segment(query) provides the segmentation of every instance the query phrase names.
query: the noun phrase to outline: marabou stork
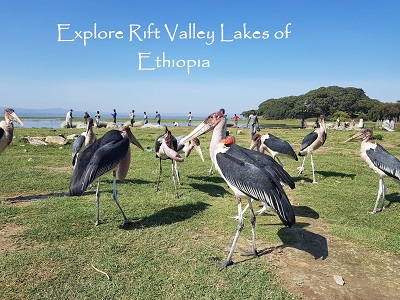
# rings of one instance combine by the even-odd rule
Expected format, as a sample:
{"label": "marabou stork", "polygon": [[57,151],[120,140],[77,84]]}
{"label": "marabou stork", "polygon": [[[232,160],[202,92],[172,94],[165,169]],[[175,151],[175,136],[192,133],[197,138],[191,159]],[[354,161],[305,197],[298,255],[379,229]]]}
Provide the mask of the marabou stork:
{"label": "marabou stork", "polygon": [[316,128],[313,132],[309,133],[302,141],[301,148],[298,154],[300,156],[304,156],[302,166],[297,168],[299,176],[304,170],[304,165],[307,154],[310,154],[311,163],[313,178],[313,183],[317,183],[315,179],[314,163],[313,160],[312,152],[317,149],[325,143],[327,137],[325,120],[325,116],[321,114],[320,118],[320,127]]}
{"label": "marabou stork", "polygon": [[226,127],[226,118],[224,114],[224,110],[220,108],[220,110],[210,115],[201,123],[188,135],[186,137],[179,141],[179,145],[182,145],[187,142],[201,135],[213,130],[213,132],[209,148],[210,155],[212,163],[208,174],[213,174],[213,170],[215,165],[214,157],[213,155],[215,146],[219,143],[220,140],[226,137],[227,128]]}
{"label": "marabou stork", "polygon": [[271,134],[261,134],[255,133],[252,138],[252,142],[250,148],[251,149],[257,148],[258,151],[263,153],[266,149],[276,161],[277,160],[283,168],[283,163],[280,161],[279,156],[285,156],[298,161],[298,157],[292,147],[288,142],[277,137]]}
{"label": "marabou stork", "polygon": [[120,205],[117,198],[116,181],[116,174],[118,170],[118,177],[121,181],[125,178],[129,169],[131,156],[130,142],[143,150],[142,146],[132,133],[129,126],[122,126],[117,130],[110,130],[102,137],[87,147],[78,157],[75,168],[72,175],[69,191],[69,196],[81,196],[90,184],[98,177],[98,181],[96,195],[97,213],[95,225],[99,225],[99,206],[100,196],[99,189],[101,176],[111,171],[113,172],[113,197],[118,207],[121,211],[124,219],[124,225],[130,223]]}
{"label": "marabou stork", "polygon": [[14,127],[13,122],[15,121],[21,125],[23,126],[23,123],[16,114],[13,109],[9,108],[8,108],[4,110],[4,116],[5,120],[4,121],[0,121],[0,154],[10,145],[13,139],[13,135]]}
{"label": "marabou stork", "polygon": [[80,153],[81,153],[91,144],[96,140],[96,136],[93,130],[94,123],[92,118],[88,118],[87,121],[86,127],[86,131],[81,134],[74,142],[72,146],[72,165],[75,166],[76,161]]}
{"label": "marabou stork", "polygon": [[249,207],[251,212],[252,236],[252,255],[257,255],[255,243],[255,223],[256,219],[252,205],[252,200],[257,200],[262,202],[274,209],[285,226],[292,226],[295,222],[295,217],[293,209],[280,182],[281,181],[287,184],[293,189],[295,186],[294,181],[286,171],[273,159],[265,154],[241,147],[234,144],[234,138],[229,136],[224,138],[226,119],[219,111],[212,114],[201,124],[186,137],[181,143],[194,138],[211,130],[214,129],[213,138],[217,136],[222,136],[221,140],[217,143],[212,141],[212,146],[210,152],[215,168],[220,174],[234,193],[237,200],[238,210],[238,228],[231,247],[230,251],[226,260],[222,262],[223,268],[233,263],[232,258],[235,247],[240,234],[244,226],[243,213],[241,202],[243,198],[247,198]]}
{"label": "marabou stork", "polygon": [[373,130],[369,128],[365,128],[346,141],[347,142],[351,140],[358,139],[362,139],[360,154],[363,160],[367,163],[370,168],[378,174],[379,178],[379,185],[378,194],[376,200],[375,207],[371,213],[374,214],[377,212],[378,203],[382,195],[382,205],[380,211],[384,210],[384,205],[386,190],[386,186],[383,179],[386,175],[393,179],[400,184],[400,161],[396,157],[391,154],[380,145],[372,141],[371,137],[373,133]]}
{"label": "marabou stork", "polygon": [[159,186],[161,178],[162,170],[162,160],[171,159],[172,163],[172,178],[174,183],[176,198],[179,198],[179,194],[177,188],[176,182],[177,180],[179,185],[180,183],[179,171],[176,162],[183,162],[184,160],[177,152],[178,145],[177,140],[168,129],[169,128],[165,127],[165,134],[158,136],[155,142],[155,147],[156,157],[159,158],[159,173],[156,191],[159,191]]}

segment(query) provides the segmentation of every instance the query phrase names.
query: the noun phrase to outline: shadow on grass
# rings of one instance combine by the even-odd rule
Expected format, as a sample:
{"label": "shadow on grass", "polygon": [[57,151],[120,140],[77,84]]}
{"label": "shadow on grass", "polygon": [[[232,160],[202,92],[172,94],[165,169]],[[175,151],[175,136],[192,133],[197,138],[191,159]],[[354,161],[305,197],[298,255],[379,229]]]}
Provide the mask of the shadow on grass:
{"label": "shadow on grass", "polygon": [[29,201],[34,201],[46,199],[52,197],[59,197],[68,196],[68,192],[52,192],[54,193],[40,194],[30,195],[7,198],[3,200],[2,201],[11,203]]}
{"label": "shadow on grass", "polygon": [[203,183],[199,184],[195,183],[190,184],[190,185],[192,188],[207,194],[213,197],[223,197],[226,193],[230,194],[226,189],[218,185],[214,184],[209,184]]}
{"label": "shadow on grass", "polygon": [[319,213],[307,206],[293,206],[294,211],[296,216],[303,217],[311,218],[314,219],[318,219],[319,217]]}
{"label": "shadow on grass", "polygon": [[[317,171],[316,169],[315,174],[318,174],[324,177],[332,177],[349,178],[353,181],[356,175],[357,174],[350,174],[338,172],[330,171]],[[310,169],[310,173],[303,172],[303,173],[296,177],[292,177],[294,181],[294,182],[298,182],[302,180],[312,183],[312,172]],[[317,181],[319,180],[317,179],[316,179]]]}
{"label": "shadow on grass", "polygon": [[283,228],[278,231],[278,235],[281,240],[283,244],[281,248],[291,247],[308,253],[316,259],[322,258],[324,261],[328,256],[328,246],[326,238],[318,234],[309,231],[303,228],[311,225],[308,223],[297,223],[290,228]]}
{"label": "shadow on grass", "polygon": [[384,207],[388,208],[395,203],[400,203],[400,193],[396,193],[398,192],[390,194],[388,195],[387,193],[386,197],[385,197],[388,202],[389,200],[389,203]]}
{"label": "shadow on grass", "polygon": [[221,183],[225,183],[224,179],[218,175],[208,175],[206,176],[189,176],[187,177],[192,179],[209,182],[217,184]]}
{"label": "shadow on grass", "polygon": [[188,204],[179,206],[171,207],[162,210],[148,217],[138,220],[126,225],[122,225],[119,227],[126,230],[143,229],[158,226],[162,226],[184,221],[203,211],[209,207],[210,205],[201,201],[196,203]]}

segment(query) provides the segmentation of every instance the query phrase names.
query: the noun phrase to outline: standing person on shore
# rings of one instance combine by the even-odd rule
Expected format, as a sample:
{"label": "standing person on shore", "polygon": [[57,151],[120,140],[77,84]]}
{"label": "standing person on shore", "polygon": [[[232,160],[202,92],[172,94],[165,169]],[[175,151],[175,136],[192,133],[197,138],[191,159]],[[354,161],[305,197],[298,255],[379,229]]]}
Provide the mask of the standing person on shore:
{"label": "standing person on shore", "polygon": [[113,122],[116,123],[117,121],[116,122],[117,114],[116,109],[113,109],[113,112],[111,114],[113,118]]}
{"label": "standing person on shore", "polygon": [[66,117],[66,127],[68,128],[72,128],[72,121],[73,117],[72,115],[73,111],[71,108],[70,111],[67,112]]}
{"label": "standing person on shore", "polygon": [[239,118],[235,113],[233,118],[234,120],[234,121],[236,128],[238,126],[238,122]]}
{"label": "standing person on shore", "polygon": [[99,128],[100,127],[99,123],[100,117],[101,119],[100,113],[98,110],[95,116],[96,123],[96,127]]}
{"label": "standing person on shore", "polygon": [[129,114],[130,118],[131,127],[133,127],[133,125],[135,122],[135,113],[134,115],[135,111],[136,110],[132,110]]}
{"label": "standing person on shore", "polygon": [[160,125],[161,119],[161,117],[160,112],[159,114],[157,110],[156,113],[155,119],[158,125]]}
{"label": "standing person on shore", "polygon": [[191,126],[192,119],[193,117],[191,112],[189,112],[188,117],[188,122],[187,126]]}
{"label": "standing person on shore", "polygon": [[251,126],[251,134],[252,138],[253,136],[256,132],[258,124],[258,119],[257,115],[253,109],[251,112],[251,113],[248,118],[247,125],[247,129],[250,122]]}
{"label": "standing person on shore", "polygon": [[144,112],[143,123],[143,124],[147,124],[148,122],[148,117],[146,113],[147,112]]}

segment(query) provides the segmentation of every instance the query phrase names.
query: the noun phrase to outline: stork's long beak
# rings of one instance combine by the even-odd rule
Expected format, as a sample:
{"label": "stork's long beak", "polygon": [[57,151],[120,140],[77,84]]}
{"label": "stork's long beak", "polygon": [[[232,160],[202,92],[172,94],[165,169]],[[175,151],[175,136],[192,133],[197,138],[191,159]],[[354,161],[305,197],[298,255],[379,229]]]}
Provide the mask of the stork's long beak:
{"label": "stork's long beak", "polygon": [[345,141],[344,142],[344,143],[359,139],[363,139],[364,136],[363,131],[361,131],[355,134],[351,137],[349,138]]}
{"label": "stork's long beak", "polygon": [[23,123],[15,113],[16,112],[11,113],[10,116],[12,121],[16,121],[18,123],[22,126],[24,126],[24,125]]}
{"label": "stork's long beak", "polygon": [[211,125],[203,121],[203,122],[198,125],[195,129],[185,137],[184,138],[180,140],[179,144],[183,146],[186,142],[198,137],[199,136],[206,133],[211,130],[213,129]]}
{"label": "stork's long beak", "polygon": [[140,143],[132,133],[133,132],[129,131],[127,133],[128,139],[129,137],[130,142],[142,150],[144,150],[144,149]]}
{"label": "stork's long beak", "polygon": [[199,155],[202,161],[204,162],[204,159],[200,145],[195,145],[194,147],[196,151]]}
{"label": "stork's long beak", "polygon": [[161,144],[161,147],[166,155],[170,158],[178,162],[183,162],[184,160],[178,153],[169,147],[168,146],[164,140]]}

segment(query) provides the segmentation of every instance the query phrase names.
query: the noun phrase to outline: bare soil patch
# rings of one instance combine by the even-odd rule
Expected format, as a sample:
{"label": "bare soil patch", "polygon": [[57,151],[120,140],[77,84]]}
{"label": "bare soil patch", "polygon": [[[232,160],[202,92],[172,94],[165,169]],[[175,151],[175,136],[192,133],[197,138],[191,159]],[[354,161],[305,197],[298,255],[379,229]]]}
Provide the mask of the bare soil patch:
{"label": "bare soil patch", "polygon": [[[302,228],[298,226],[288,229],[295,235],[296,241],[293,247],[277,247],[269,254],[261,258],[268,259],[277,267],[276,272],[280,279],[284,288],[291,293],[306,299],[361,299],[365,300],[386,299],[400,299],[400,256],[378,251],[374,251],[364,246],[349,242],[329,234],[329,228],[318,219],[299,217],[298,221],[309,226]],[[334,275],[343,277],[345,284],[341,286],[335,282]]]}

